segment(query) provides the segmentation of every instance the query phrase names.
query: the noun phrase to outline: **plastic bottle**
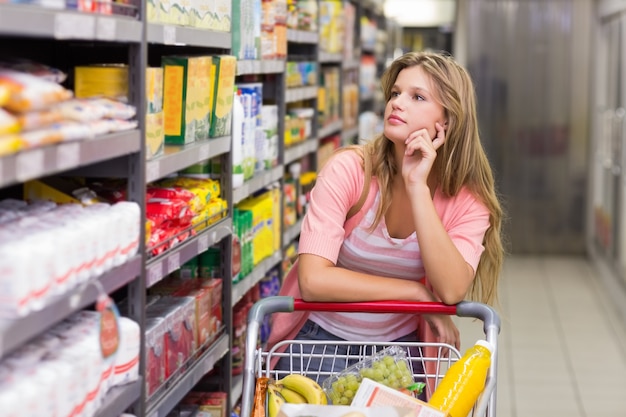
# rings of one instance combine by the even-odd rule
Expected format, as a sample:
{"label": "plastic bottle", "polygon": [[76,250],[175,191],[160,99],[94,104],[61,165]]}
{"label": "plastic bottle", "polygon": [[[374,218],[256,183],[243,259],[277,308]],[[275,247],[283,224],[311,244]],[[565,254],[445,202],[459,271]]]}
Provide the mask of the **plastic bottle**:
{"label": "plastic bottle", "polygon": [[429,401],[430,405],[442,411],[451,417],[467,417],[485,386],[488,370],[491,364],[491,355],[494,349],[493,345],[485,340],[478,340],[472,348],[468,349],[460,359],[450,367],[433,394]]}
{"label": "plastic bottle", "polygon": [[243,142],[244,110],[240,95],[238,94],[237,87],[235,87],[235,94],[233,102],[232,127],[232,161],[233,177],[232,175],[233,188],[237,188],[242,186],[244,182],[243,153]]}

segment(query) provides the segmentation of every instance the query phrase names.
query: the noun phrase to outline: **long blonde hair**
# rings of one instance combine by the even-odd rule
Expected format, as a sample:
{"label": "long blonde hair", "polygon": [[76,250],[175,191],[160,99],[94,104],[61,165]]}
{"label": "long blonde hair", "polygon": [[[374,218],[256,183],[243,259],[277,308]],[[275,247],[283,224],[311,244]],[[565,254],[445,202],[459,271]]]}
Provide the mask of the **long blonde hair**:
{"label": "long blonde hair", "polygon": [[[504,250],[501,237],[501,226],[503,214],[495,189],[493,174],[479,136],[474,87],[469,73],[449,55],[429,52],[410,52],[396,59],[386,70],[381,79],[382,88],[386,102],[390,99],[393,86],[400,71],[407,67],[419,66],[429,75],[437,91],[436,98],[444,109],[447,121],[446,141],[439,150],[433,169],[437,176],[439,188],[444,195],[450,197],[454,196],[465,186],[488,207],[490,215],[490,226],[486,232],[483,243],[485,249],[478,266],[475,279],[467,295],[468,299],[494,304],[497,300],[498,290],[498,281],[504,257]],[[377,209],[374,225],[378,224],[391,204],[391,186],[393,177],[399,173],[395,161],[393,143],[383,135],[379,135],[370,142],[366,143],[363,150],[372,156],[372,175],[376,176],[381,194],[381,203]]]}

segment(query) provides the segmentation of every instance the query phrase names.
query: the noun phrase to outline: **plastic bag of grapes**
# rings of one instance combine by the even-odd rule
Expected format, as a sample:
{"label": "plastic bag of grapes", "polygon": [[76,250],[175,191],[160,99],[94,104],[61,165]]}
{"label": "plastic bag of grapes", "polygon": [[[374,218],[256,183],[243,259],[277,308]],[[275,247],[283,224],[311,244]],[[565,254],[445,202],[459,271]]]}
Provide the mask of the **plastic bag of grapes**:
{"label": "plastic bag of grapes", "polygon": [[350,405],[363,378],[368,378],[392,388],[400,390],[408,387],[414,383],[413,375],[410,362],[404,349],[399,346],[390,346],[367,358],[324,380],[322,386],[330,402],[335,405]]}

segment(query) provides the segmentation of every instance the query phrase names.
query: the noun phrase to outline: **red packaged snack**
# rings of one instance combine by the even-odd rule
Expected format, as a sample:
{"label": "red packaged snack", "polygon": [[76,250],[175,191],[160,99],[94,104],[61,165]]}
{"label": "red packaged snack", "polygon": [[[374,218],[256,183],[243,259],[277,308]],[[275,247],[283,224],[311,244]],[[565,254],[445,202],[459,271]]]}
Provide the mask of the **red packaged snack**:
{"label": "red packaged snack", "polygon": [[188,286],[177,291],[172,295],[183,297],[192,297],[194,300],[195,326],[195,334],[196,346],[199,348],[203,346],[210,338],[211,319],[211,290],[200,285],[202,281],[187,280],[194,283],[194,286]]}
{"label": "red packaged snack", "polygon": [[146,368],[145,372],[146,380],[146,392],[149,397],[162,385],[165,380],[165,361],[166,357],[165,353],[164,334],[166,330],[165,319],[158,317],[146,319],[146,333],[145,337],[146,349]]}

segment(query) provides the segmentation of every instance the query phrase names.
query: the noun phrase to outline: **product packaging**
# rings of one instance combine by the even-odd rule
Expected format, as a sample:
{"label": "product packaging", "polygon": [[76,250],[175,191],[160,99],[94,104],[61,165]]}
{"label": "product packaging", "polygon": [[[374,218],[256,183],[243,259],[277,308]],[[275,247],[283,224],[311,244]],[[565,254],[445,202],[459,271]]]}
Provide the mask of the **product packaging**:
{"label": "product packaging", "polygon": [[232,124],[231,120],[234,92],[234,86],[237,62],[235,57],[230,55],[218,55],[212,57],[215,72],[215,76],[212,80],[214,86],[213,103],[211,117],[210,136],[212,138],[230,135]]}
{"label": "product packaging", "polygon": [[161,58],[164,71],[163,103],[165,144],[182,145],[209,138],[211,116],[212,60],[211,56],[184,57],[180,56],[168,56]]}

